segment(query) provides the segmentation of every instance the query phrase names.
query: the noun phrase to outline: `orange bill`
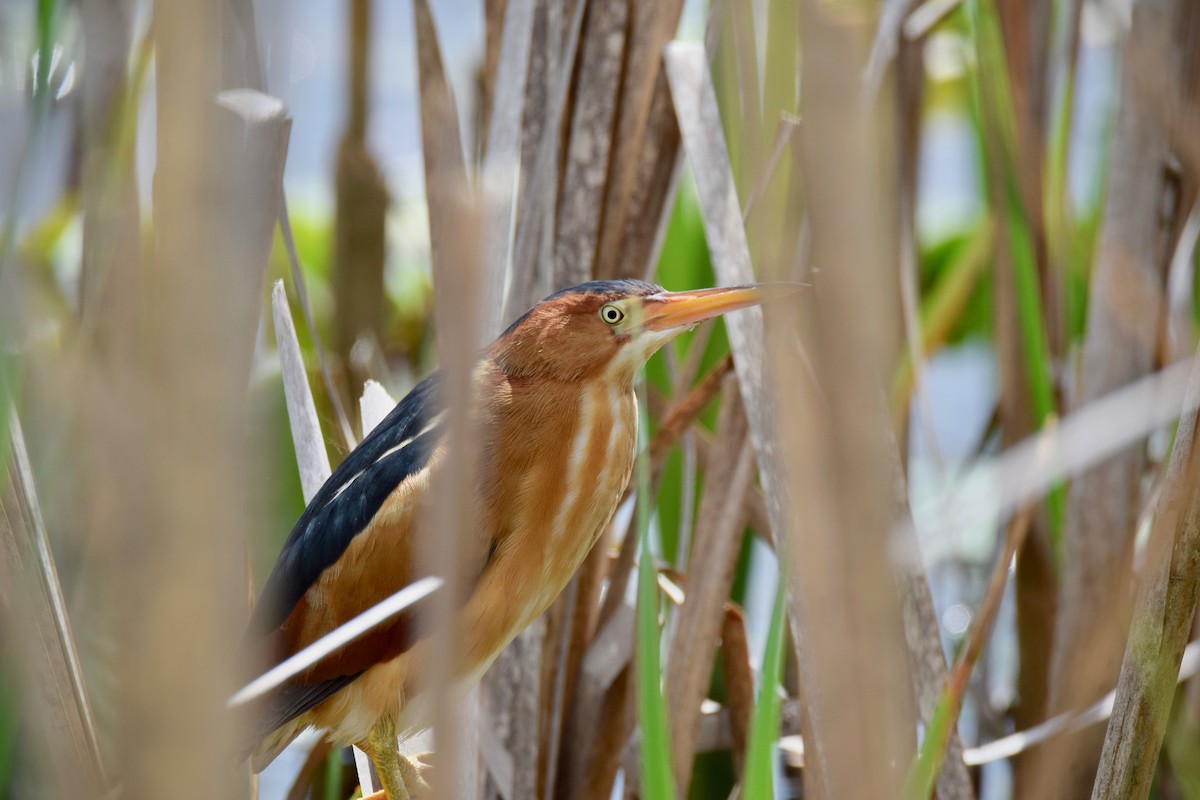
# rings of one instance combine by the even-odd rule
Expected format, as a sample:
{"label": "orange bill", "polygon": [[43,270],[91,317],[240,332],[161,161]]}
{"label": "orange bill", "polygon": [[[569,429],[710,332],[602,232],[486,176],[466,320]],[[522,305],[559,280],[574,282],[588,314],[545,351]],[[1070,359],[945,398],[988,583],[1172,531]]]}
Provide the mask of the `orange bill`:
{"label": "orange bill", "polygon": [[800,284],[783,282],[769,283],[676,292],[665,292],[645,297],[643,309],[645,329],[652,331],[663,331],[694,326],[702,322],[725,313],[754,306],[767,301],[790,295],[800,288]]}

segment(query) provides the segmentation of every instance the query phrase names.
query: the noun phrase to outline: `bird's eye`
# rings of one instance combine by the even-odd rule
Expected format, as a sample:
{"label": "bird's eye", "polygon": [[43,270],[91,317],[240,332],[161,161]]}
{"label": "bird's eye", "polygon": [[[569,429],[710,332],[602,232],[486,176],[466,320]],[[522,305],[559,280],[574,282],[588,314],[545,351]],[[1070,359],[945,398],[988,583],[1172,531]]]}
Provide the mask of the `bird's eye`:
{"label": "bird's eye", "polygon": [[615,325],[621,322],[625,316],[624,312],[617,306],[613,304],[605,304],[599,311],[600,318],[608,325]]}

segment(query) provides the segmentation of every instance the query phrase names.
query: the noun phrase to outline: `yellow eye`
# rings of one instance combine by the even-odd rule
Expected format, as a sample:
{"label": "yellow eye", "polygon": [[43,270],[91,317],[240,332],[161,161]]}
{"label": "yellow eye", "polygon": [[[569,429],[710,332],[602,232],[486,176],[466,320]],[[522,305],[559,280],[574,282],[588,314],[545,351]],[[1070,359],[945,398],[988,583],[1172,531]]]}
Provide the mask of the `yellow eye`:
{"label": "yellow eye", "polygon": [[616,305],[610,303],[602,306],[599,311],[599,315],[603,322],[609,325],[618,325],[625,317],[625,313]]}

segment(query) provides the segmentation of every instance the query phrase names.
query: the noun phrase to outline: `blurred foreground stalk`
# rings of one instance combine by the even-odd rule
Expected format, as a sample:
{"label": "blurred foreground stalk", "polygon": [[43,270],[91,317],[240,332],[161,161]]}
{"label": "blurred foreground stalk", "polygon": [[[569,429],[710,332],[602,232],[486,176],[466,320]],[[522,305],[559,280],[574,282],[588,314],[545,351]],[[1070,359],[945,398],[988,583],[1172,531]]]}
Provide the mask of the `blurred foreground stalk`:
{"label": "blurred foreground stalk", "polygon": [[288,123],[279,102],[253,92],[221,95],[223,3],[208,1],[159,4],[155,10],[157,110],[157,160],[154,189],[154,248],[134,313],[113,322],[132,332],[114,337],[130,348],[92,354],[79,377],[90,388],[85,412],[92,476],[90,508],[104,578],[97,580],[114,602],[121,702],[117,748],[123,797],[243,797],[248,787],[231,758],[238,736],[223,703],[236,684],[232,654],[245,618],[244,548],[247,535],[257,527],[245,393],[283,165]]}

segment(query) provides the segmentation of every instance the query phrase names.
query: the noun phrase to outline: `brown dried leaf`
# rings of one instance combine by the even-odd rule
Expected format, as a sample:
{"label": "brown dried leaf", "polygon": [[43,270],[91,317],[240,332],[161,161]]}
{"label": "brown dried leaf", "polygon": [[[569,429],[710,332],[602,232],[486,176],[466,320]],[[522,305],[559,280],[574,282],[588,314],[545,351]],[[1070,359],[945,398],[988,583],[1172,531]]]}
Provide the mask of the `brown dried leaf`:
{"label": "brown dried leaf", "polygon": [[691,588],[679,612],[667,660],[667,698],[676,786],[688,786],[700,707],[706,696],[721,625],[721,610],[728,598],[742,538],[744,498],[753,478],[753,458],[747,435],[747,425],[735,387],[736,378],[728,375],[724,381],[726,392],[714,448],[707,466],[704,490],[701,498],[691,561],[688,568],[688,583]]}
{"label": "brown dried leaf", "polygon": [[727,712],[732,753],[736,772],[740,780],[746,751],[750,721],[755,703],[754,698],[754,684],[743,614],[737,606],[726,602],[721,627],[721,640],[720,657],[725,679],[725,708]]}

